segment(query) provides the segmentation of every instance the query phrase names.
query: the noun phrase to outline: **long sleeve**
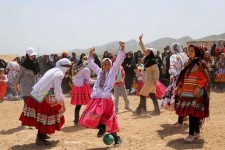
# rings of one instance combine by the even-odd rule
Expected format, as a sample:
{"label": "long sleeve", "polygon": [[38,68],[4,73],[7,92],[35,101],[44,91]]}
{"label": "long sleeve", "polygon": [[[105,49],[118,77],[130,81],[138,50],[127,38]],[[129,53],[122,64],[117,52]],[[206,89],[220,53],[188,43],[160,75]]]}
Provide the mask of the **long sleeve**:
{"label": "long sleeve", "polygon": [[93,84],[97,81],[96,80],[92,80],[90,76],[90,70],[87,68],[85,68],[83,73],[84,73],[85,78],[88,84]]}
{"label": "long sleeve", "polygon": [[140,43],[139,44],[141,48],[143,53],[145,54],[146,49],[142,40],[138,42]]}
{"label": "long sleeve", "polygon": [[201,88],[205,87],[205,85],[209,82],[210,82],[208,79],[207,75],[204,73],[202,69],[199,69],[199,70],[197,74],[199,74],[196,76],[200,77],[197,82],[199,87]]}
{"label": "long sleeve", "polygon": [[94,63],[94,61],[93,57],[88,57],[87,61],[88,63],[88,67],[94,71],[96,75],[97,74],[98,74],[100,70],[100,69],[98,65]]}
{"label": "long sleeve", "polygon": [[63,101],[63,97],[62,92],[61,85],[63,77],[63,75],[56,75],[54,78],[53,82],[54,86],[54,92],[56,99],[58,102]]}
{"label": "long sleeve", "polygon": [[19,73],[16,79],[16,80],[15,84],[19,84],[21,80],[22,76],[24,72],[24,67],[20,66],[19,71]]}
{"label": "long sleeve", "polygon": [[121,64],[122,64],[125,57],[125,53],[124,51],[120,51],[118,54],[118,55],[115,62],[114,61],[113,66],[110,71],[107,78],[107,84],[103,90],[103,91],[110,92],[113,87],[115,80],[116,75],[118,72],[120,68]]}

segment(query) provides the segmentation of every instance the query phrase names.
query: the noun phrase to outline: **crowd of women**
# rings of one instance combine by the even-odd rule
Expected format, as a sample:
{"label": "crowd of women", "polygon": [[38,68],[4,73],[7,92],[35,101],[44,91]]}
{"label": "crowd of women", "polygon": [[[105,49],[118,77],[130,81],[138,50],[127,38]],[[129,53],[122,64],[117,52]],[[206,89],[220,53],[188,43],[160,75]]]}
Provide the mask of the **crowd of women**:
{"label": "crowd of women", "polygon": [[[74,116],[74,125],[98,129],[97,137],[102,137],[107,132],[111,134],[114,138],[114,147],[122,143],[122,138],[118,136],[119,126],[117,118],[119,95],[123,96],[125,104],[125,109],[132,111],[134,115],[138,116],[147,113],[146,98],[151,98],[154,106],[153,115],[160,115],[160,107],[174,111],[178,116],[177,125],[182,125],[184,120],[188,117],[189,121],[189,133],[185,140],[191,142],[200,137],[200,130],[205,118],[209,116],[209,108],[210,90],[216,90],[220,92],[225,90],[225,48],[220,48],[215,43],[210,51],[202,46],[189,45],[186,50],[178,43],[174,43],[171,47],[167,46],[164,50],[161,57],[159,52],[153,48],[145,48],[143,41],[143,34],[139,38],[139,42],[141,49],[134,53],[130,52],[125,53],[125,42],[119,42],[120,49],[117,55],[105,51],[101,61],[93,48],[90,49],[88,55],[82,54],[78,60],[74,51],[71,58],[65,51],[60,58],[57,54],[49,56],[45,55],[36,59],[36,51],[31,47],[26,50],[26,57],[21,61],[17,58],[7,64],[1,59],[0,74],[0,99],[2,102],[7,91],[14,96],[22,95],[24,102],[24,107],[20,119],[23,126],[34,126],[37,130],[36,144],[41,145],[47,145],[51,144],[49,135],[60,129],[65,122],[63,114],[66,110],[63,94],[71,94],[71,104],[75,105]],[[129,107],[129,99],[128,94],[137,94],[140,98],[140,103],[134,111]],[[82,105],[86,105],[85,109],[80,117],[80,110]],[[159,105],[157,99],[162,99]]]}

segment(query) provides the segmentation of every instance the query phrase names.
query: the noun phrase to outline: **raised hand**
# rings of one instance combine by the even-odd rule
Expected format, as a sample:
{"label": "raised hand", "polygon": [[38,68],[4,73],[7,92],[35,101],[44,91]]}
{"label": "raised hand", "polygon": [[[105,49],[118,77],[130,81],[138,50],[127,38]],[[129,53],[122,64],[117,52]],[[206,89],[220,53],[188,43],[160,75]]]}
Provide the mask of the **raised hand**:
{"label": "raised hand", "polygon": [[143,32],[139,37],[139,40],[142,41],[143,36]]}
{"label": "raised hand", "polygon": [[95,48],[93,46],[91,49],[90,47],[89,53],[89,57],[92,57],[95,50]]}
{"label": "raised hand", "polygon": [[123,50],[125,49],[125,42],[119,41],[120,49]]}

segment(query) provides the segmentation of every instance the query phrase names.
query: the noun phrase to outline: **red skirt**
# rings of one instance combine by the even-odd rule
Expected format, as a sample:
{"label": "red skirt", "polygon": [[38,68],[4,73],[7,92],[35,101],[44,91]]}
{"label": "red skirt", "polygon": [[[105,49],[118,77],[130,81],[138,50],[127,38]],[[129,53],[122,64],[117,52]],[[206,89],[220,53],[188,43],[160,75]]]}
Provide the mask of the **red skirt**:
{"label": "red skirt", "polygon": [[215,80],[215,82],[225,82],[225,74],[217,74]]}
{"label": "red skirt", "polygon": [[55,130],[61,131],[60,130],[61,128],[65,122],[63,114],[62,114],[58,111],[61,109],[61,105],[59,104],[54,105],[56,106],[52,106],[47,102],[46,98],[42,103],[40,103],[36,101],[31,97],[29,97],[24,108],[19,120],[23,122],[21,123],[26,126],[32,126],[37,128],[41,134],[51,134],[55,132]]}
{"label": "red skirt", "polygon": [[4,100],[5,95],[7,90],[7,84],[5,83],[0,82],[0,100]]}
{"label": "red skirt", "polygon": [[204,118],[209,117],[209,108],[206,107],[204,103],[204,96],[197,98],[178,97],[175,104],[175,108],[176,114],[178,114],[180,116],[188,116],[190,115],[194,117],[200,118]]}
{"label": "red skirt", "polygon": [[[156,88],[156,93],[155,94],[157,99],[161,99],[164,94],[166,90],[166,88],[161,82],[157,81]],[[138,97],[140,94],[139,93],[144,84],[144,83],[139,81],[138,83],[139,85],[139,90],[137,92]],[[149,98],[149,96],[146,97]]]}
{"label": "red skirt", "polygon": [[89,84],[85,83],[84,84],[82,87],[73,86],[72,91],[71,100],[71,104],[74,105],[86,105],[89,101],[91,98],[91,94],[92,90]]}
{"label": "red skirt", "polygon": [[101,123],[106,125],[106,131],[110,133],[119,131],[119,127],[117,117],[115,112],[114,101],[110,99],[94,98],[92,99],[91,99],[87,105],[87,106],[80,118],[79,123],[81,125],[88,128],[97,128],[98,124]]}

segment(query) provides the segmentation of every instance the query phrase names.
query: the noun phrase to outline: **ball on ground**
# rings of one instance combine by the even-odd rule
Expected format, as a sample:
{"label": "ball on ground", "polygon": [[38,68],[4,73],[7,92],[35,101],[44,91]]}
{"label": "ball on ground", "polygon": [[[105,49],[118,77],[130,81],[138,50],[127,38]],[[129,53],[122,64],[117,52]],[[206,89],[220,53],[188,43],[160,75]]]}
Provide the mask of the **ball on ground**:
{"label": "ball on ground", "polygon": [[105,134],[103,138],[103,140],[104,144],[109,145],[111,145],[114,141],[114,137],[110,134]]}

